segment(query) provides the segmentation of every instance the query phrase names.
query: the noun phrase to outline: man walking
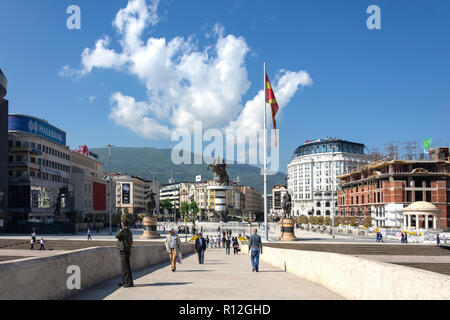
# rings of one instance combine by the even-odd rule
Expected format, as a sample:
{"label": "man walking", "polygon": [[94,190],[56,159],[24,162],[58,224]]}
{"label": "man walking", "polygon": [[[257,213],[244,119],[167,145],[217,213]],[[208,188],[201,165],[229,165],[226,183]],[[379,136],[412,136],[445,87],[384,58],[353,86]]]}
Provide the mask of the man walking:
{"label": "man walking", "polygon": [[118,250],[120,255],[122,274],[122,283],[119,284],[119,286],[123,286],[125,288],[134,287],[131,270],[130,259],[131,250],[133,242],[133,238],[132,233],[129,228],[130,222],[126,217],[121,224],[122,228],[116,235],[117,243],[116,247]]}
{"label": "man walking", "polygon": [[251,253],[251,257],[252,269],[253,272],[259,272],[259,255],[263,253],[262,242],[261,238],[257,233],[257,229],[255,228],[253,233],[249,241],[249,253]]}
{"label": "man walking", "polygon": [[195,247],[196,251],[198,254],[198,258],[199,264],[204,264],[204,254],[206,250],[207,247],[206,242],[202,235],[202,233],[201,232],[195,242]]}
{"label": "man walking", "polygon": [[176,233],[175,235],[175,229],[171,228],[167,237],[165,243],[166,249],[169,255],[170,255],[171,267],[172,272],[176,272],[176,265],[177,259],[179,255],[181,252],[181,242],[179,237]]}
{"label": "man walking", "polygon": [[226,239],[225,245],[226,249],[226,254],[229,255],[230,255],[231,244],[231,240],[229,236]]}
{"label": "man walking", "polygon": [[40,243],[40,249],[38,250],[45,250],[44,242],[44,238],[41,238]]}
{"label": "man walking", "polygon": [[93,239],[91,237],[91,232],[89,228],[88,227],[87,234],[87,239],[88,241]]}

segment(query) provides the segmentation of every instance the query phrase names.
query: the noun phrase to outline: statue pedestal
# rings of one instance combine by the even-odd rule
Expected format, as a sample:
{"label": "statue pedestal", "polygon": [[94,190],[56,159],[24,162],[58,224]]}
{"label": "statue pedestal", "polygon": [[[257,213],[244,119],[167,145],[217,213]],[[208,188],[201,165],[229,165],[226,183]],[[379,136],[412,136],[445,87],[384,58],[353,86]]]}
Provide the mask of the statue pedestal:
{"label": "statue pedestal", "polygon": [[283,218],[281,221],[281,241],[292,241],[296,240],[295,234],[294,232],[295,224],[293,219],[289,218]]}
{"label": "statue pedestal", "polygon": [[144,232],[141,237],[141,239],[159,239],[159,236],[157,230],[157,219],[148,217],[145,217],[143,221],[144,228]]}

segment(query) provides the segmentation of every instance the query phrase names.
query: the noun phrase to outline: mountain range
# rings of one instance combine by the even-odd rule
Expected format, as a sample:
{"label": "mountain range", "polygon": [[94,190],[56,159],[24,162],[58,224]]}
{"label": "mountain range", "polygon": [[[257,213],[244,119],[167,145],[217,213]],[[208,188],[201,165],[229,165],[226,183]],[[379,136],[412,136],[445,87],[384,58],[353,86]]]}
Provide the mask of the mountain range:
{"label": "mountain range", "polygon": [[[188,164],[176,165],[171,161],[171,149],[139,148],[113,147],[111,153],[111,171],[136,176],[165,184],[169,183],[171,177],[177,182],[195,182],[196,176],[201,174],[202,180],[209,180],[213,178],[212,172],[207,170],[207,164]],[[263,177],[260,172],[260,168],[244,164],[229,164],[227,170],[231,180],[235,181],[239,179],[242,185],[252,187],[263,194]],[[273,186],[277,184],[285,184],[286,175],[280,172],[274,175],[267,176],[267,191],[270,195]],[[98,148],[89,150],[98,155],[100,161],[104,163],[103,172],[110,172],[109,163],[108,148]]]}

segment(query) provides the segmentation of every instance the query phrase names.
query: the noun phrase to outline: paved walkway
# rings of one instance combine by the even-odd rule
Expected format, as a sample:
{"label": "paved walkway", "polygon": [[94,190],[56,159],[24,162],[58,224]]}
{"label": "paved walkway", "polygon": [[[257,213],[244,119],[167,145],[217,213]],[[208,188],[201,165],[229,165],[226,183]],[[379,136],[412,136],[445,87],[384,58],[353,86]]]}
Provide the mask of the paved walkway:
{"label": "paved walkway", "polygon": [[177,272],[173,273],[167,263],[145,269],[134,273],[135,288],[118,288],[117,283],[121,280],[118,277],[104,282],[71,298],[78,300],[96,300],[100,299],[113,300],[178,300],[182,299],[191,300],[281,300],[287,299],[292,300],[310,300],[314,299],[327,300],[344,299],[325,288],[275,268],[265,262],[261,262],[259,274],[251,271],[250,256],[244,254],[227,256],[224,249],[208,249],[205,256],[205,264],[199,266],[196,254],[186,257],[182,264],[177,266]]}

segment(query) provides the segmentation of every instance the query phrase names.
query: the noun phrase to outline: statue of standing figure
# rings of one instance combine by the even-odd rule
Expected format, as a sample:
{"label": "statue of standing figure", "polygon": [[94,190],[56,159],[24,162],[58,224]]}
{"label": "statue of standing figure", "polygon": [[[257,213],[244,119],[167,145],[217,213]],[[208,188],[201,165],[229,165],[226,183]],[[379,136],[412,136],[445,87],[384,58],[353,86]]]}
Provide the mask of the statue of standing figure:
{"label": "statue of standing figure", "polygon": [[146,209],[147,210],[146,215],[148,217],[153,217],[156,204],[155,197],[153,196],[157,195],[151,190],[150,191],[145,193]]}
{"label": "statue of standing figure", "polygon": [[291,212],[292,206],[291,197],[289,193],[290,192],[286,192],[283,197],[283,202],[284,218],[290,218],[291,216]]}
{"label": "statue of standing figure", "polygon": [[228,167],[224,159],[223,159],[221,164],[219,160],[213,162],[215,163],[207,165],[207,171],[211,168],[213,172],[217,175],[219,184],[222,185],[228,186],[230,183],[229,177],[226,168]]}

